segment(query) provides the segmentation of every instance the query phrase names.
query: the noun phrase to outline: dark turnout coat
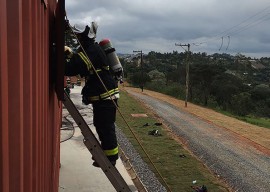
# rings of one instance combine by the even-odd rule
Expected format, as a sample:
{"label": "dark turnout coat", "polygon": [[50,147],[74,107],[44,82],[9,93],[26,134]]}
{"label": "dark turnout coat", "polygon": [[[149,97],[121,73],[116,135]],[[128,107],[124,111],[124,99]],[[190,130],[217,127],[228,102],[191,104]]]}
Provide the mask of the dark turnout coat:
{"label": "dark turnout coat", "polygon": [[[109,67],[109,63],[104,52],[98,44],[91,41],[84,48],[88,58],[87,58],[84,52],[80,49],[77,50],[70,59],[67,60],[65,68],[65,76],[72,76],[79,75],[86,78],[86,83],[82,91],[83,99],[89,102],[85,104],[96,102],[95,101],[111,99],[112,96],[114,100],[115,99],[119,98],[119,94],[118,85],[111,74]],[[98,73],[99,77],[95,74]],[[89,62],[88,57],[91,60]],[[104,88],[104,84],[107,89]]]}

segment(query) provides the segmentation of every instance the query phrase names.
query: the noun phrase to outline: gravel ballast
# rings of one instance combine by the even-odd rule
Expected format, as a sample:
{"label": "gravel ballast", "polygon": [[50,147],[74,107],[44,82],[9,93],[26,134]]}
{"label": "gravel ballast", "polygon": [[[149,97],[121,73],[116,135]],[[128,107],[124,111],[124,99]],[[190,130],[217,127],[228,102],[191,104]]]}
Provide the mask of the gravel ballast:
{"label": "gravel ballast", "polygon": [[148,166],[142,159],[138,153],[134,148],[133,146],[126,137],[124,133],[118,128],[117,127],[116,131],[118,142],[120,145],[126,156],[128,157],[131,164],[137,175],[140,179],[144,186],[148,192],[163,192],[167,191],[165,187],[159,182],[154,173],[150,170]]}

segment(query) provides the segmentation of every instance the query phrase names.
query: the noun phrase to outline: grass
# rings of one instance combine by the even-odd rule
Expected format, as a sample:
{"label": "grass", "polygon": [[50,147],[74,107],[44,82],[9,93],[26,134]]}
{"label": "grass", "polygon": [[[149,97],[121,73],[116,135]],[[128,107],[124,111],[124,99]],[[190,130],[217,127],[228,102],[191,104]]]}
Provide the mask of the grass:
{"label": "grass", "polygon": [[[215,192],[229,191],[229,189],[198,160],[190,153],[177,141],[173,138],[171,132],[166,128],[162,126],[156,126],[155,123],[159,122],[159,121],[152,112],[141,104],[141,103],[130,96],[126,92],[122,91],[120,100],[119,101],[119,105],[121,113],[124,117],[147,153],[153,163],[167,183],[172,191],[191,191],[192,181],[196,180],[197,182],[195,185],[199,186],[204,185],[208,187],[208,191]],[[156,172],[135,138],[121,116],[118,113],[116,122],[117,126],[122,130],[146,163],[147,163],[154,173]],[[156,136],[148,135],[148,132],[154,130],[158,129],[161,136]],[[141,114],[139,113],[147,114],[148,117],[132,117],[131,114]],[[144,126],[147,122],[149,126]],[[180,155],[185,156],[181,158]],[[159,178],[161,182],[163,181]],[[157,178],[158,174],[156,174]]]}
{"label": "grass", "polygon": [[232,117],[251,124],[256,125],[261,127],[270,129],[270,119],[268,118],[262,118],[251,116],[244,116],[246,117],[238,116],[234,115],[226,111],[220,110],[220,109],[218,110],[214,108],[211,108],[214,110],[227,116]]}
{"label": "grass", "polygon": [[270,119],[268,118],[259,118],[251,116],[246,116],[248,117],[242,117],[238,118],[249,123],[255,125],[266,128],[270,128]]}

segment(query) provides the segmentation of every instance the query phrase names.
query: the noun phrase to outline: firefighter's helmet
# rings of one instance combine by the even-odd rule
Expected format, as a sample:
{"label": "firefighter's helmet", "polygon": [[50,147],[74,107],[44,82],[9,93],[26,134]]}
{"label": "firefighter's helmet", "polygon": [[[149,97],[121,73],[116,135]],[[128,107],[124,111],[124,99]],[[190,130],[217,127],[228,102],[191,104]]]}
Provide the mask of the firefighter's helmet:
{"label": "firefighter's helmet", "polygon": [[88,23],[82,21],[77,23],[72,27],[72,30],[77,34],[84,34],[88,36],[88,37],[93,39],[97,37],[96,36],[98,25],[96,22],[91,22],[91,24],[89,27]]}

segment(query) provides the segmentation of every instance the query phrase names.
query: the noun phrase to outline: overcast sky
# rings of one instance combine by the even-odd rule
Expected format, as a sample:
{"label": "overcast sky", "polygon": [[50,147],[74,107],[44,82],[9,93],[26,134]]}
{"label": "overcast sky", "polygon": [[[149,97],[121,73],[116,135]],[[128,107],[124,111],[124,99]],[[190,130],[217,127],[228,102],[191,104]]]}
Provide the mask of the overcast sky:
{"label": "overcast sky", "polygon": [[192,52],[206,52],[207,54],[218,53],[228,53],[234,55],[238,53],[244,54],[253,57],[259,57],[263,56],[270,57],[270,0],[162,0],[138,0],[134,1],[128,0],[66,0],[66,7],[67,15],[72,25],[81,20],[90,22],[95,20],[99,25],[97,39],[99,41],[103,38],[110,38],[118,53],[131,53],[135,50],[141,50],[145,53],[150,51],[163,52],[171,52],[175,50],[181,52],[185,50],[174,43],[189,44]]}

